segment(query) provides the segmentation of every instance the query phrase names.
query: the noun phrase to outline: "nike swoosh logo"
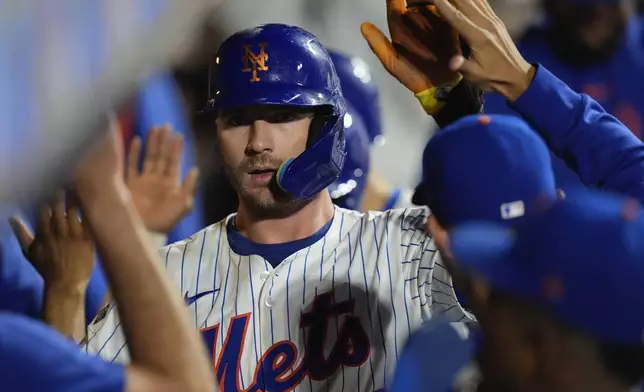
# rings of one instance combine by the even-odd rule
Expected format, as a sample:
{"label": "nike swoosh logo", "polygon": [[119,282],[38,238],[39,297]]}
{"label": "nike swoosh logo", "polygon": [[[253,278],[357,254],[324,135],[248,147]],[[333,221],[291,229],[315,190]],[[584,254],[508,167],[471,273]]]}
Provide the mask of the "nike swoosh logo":
{"label": "nike swoosh logo", "polygon": [[193,296],[188,296],[188,292],[185,293],[184,299],[187,304],[190,305],[195,302],[200,298],[207,295],[212,294],[213,294],[219,291],[219,289],[215,289],[217,290],[211,290],[202,292],[197,294]]}

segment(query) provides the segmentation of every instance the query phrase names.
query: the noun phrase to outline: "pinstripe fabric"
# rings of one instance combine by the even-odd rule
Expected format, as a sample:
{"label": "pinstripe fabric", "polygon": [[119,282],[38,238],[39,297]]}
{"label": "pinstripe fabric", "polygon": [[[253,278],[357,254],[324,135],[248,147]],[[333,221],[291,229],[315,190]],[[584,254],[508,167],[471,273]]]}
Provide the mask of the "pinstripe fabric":
{"label": "pinstripe fabric", "polygon": [[[191,296],[205,292],[214,291],[199,298],[189,307],[204,336],[214,330],[217,338],[212,339],[213,368],[235,378],[236,382],[229,380],[219,388],[223,391],[257,388],[257,363],[267,354],[288,340],[296,351],[297,359],[279,376],[284,379],[293,378],[294,391],[374,391],[384,387],[395,368],[400,352],[409,335],[434,314],[443,313],[452,321],[463,321],[470,317],[456,301],[450,278],[441,264],[435,246],[425,230],[427,209],[409,209],[367,214],[336,208],[334,220],[326,236],[308,248],[299,250],[273,269],[261,256],[239,256],[228,247],[225,221],[212,225],[184,241],[173,244],[161,250],[169,273],[184,291],[177,294]],[[369,339],[368,356],[359,364],[340,364],[327,378],[316,380],[298,366],[304,361],[305,344],[312,327],[301,325],[304,315],[310,313],[315,301],[328,293],[333,305],[352,299],[353,305],[349,312],[330,315],[323,340],[325,356],[329,356],[348,319],[354,316]],[[116,307],[112,307],[104,321],[90,327],[89,351],[110,360],[126,363],[128,359]],[[238,347],[239,357],[237,374],[219,365],[227,341],[235,338],[229,330],[239,317],[246,319],[242,345]],[[272,366],[279,367],[284,356],[276,359]]]}

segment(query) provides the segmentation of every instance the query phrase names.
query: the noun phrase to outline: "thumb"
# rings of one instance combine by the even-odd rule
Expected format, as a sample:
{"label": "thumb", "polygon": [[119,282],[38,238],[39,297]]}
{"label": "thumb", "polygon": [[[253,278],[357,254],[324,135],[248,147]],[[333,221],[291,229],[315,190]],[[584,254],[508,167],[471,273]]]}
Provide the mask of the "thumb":
{"label": "thumb", "polygon": [[477,85],[478,88],[484,89],[484,85],[487,78],[484,70],[479,64],[472,60],[466,59],[461,55],[457,55],[451,58],[449,63],[449,67],[452,71],[456,71],[462,73],[464,78],[469,81]]}
{"label": "thumb", "polygon": [[16,217],[9,218],[9,223],[11,227],[13,232],[17,239],[24,254],[26,254],[29,247],[33,241],[34,237],[27,225],[20,219]]}

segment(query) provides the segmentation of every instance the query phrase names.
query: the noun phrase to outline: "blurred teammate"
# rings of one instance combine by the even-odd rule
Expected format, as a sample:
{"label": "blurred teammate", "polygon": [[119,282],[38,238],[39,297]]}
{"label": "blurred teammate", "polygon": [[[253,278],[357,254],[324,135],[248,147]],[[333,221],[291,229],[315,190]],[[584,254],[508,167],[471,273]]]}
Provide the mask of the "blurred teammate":
{"label": "blurred teammate", "polygon": [[[627,6],[627,1],[619,0],[541,0],[546,16],[545,22],[529,28],[519,41],[518,48],[527,61],[540,64],[546,67],[574,90],[588,94],[622,122],[638,137],[644,137],[644,102],[641,98],[641,93],[644,89],[644,79],[634,76],[644,73],[644,26],[641,19],[631,14]],[[553,159],[558,186],[564,189],[580,185],[596,185],[584,181],[567,168],[560,157]],[[512,106],[508,106],[502,96],[491,94],[486,98],[485,109],[486,113],[513,113]]]}
{"label": "blurred teammate", "polygon": [[[369,135],[371,148],[378,148],[385,143],[381,122],[381,112],[378,87],[372,79],[369,67],[365,61],[358,57],[347,55],[338,51],[329,52],[335,66],[345,99],[350,106],[354,108],[354,113],[359,116]],[[346,206],[349,208],[364,211],[374,210],[382,211],[394,208],[402,208],[411,207],[411,190],[404,190],[394,187],[377,173],[370,170],[362,189],[363,194],[360,206]],[[352,153],[351,147],[347,146],[348,155]]]}
{"label": "blurred teammate", "polygon": [[[143,147],[143,140],[137,136],[132,139],[128,159],[127,184],[136,208],[157,246],[162,246],[166,241],[166,235],[193,206],[198,172],[193,168],[186,171],[186,180],[181,183],[181,171],[184,146],[183,139],[167,127],[152,127],[147,133],[146,148]],[[85,305],[86,324],[90,322],[105,303],[107,292],[106,278],[100,266],[92,261],[90,270],[92,273],[88,281],[81,282],[87,292],[77,293],[72,298],[68,298],[68,293],[51,292],[52,281],[44,278],[43,270],[31,264],[33,252],[30,248],[30,241],[25,237],[14,238],[8,224],[3,222],[4,238],[0,263],[0,310],[11,311],[50,323],[50,316],[55,315],[59,306],[69,307],[71,303],[80,299]],[[42,256],[53,258],[71,257],[79,265],[83,265],[84,252],[77,253],[76,247],[66,243],[60,251],[54,253],[51,249]],[[38,235],[40,211],[34,211],[29,217],[19,213],[26,228],[35,227]],[[16,230],[14,219],[12,229]],[[90,256],[94,257],[96,252],[91,252]],[[143,165],[140,171],[139,162]]]}
{"label": "blurred teammate", "polygon": [[[56,243],[67,242],[87,243],[90,235],[96,240],[114,296],[124,317],[123,326],[127,332],[133,357],[132,365],[125,367],[108,363],[98,358],[85,355],[70,341],[40,323],[9,312],[0,312],[1,347],[0,352],[0,382],[2,390],[13,391],[141,391],[212,391],[214,382],[199,337],[194,333],[181,302],[172,292],[171,286],[150,246],[146,230],[137,214],[123,179],[123,154],[117,132],[110,130],[90,153],[90,157],[81,164],[74,185],[83,214],[83,221],[79,220],[80,208],[69,198],[66,212],[61,203],[54,206],[51,215],[42,215],[38,222],[41,236],[36,241],[41,252]],[[49,271],[65,271],[70,279],[74,260],[43,260]],[[56,290],[67,290],[75,288],[64,285],[56,286]],[[91,263],[84,270],[86,280],[91,272]],[[27,228],[22,224],[21,235],[27,235]],[[84,324],[82,317],[72,319]]]}
{"label": "blurred teammate", "polygon": [[[644,243],[641,239],[644,228],[644,216],[638,202],[606,194],[585,193],[573,195],[536,215],[515,232],[490,224],[473,224],[450,231],[450,250],[461,267],[485,284],[488,291],[485,311],[476,313],[482,329],[482,344],[477,356],[483,377],[478,391],[629,391],[644,378],[644,344],[641,339],[644,328],[644,306],[641,300],[644,277]],[[597,317],[597,307],[613,309],[609,317]],[[601,295],[596,295],[598,281],[601,287]]]}
{"label": "blurred teammate", "polygon": [[[564,152],[570,164],[576,166],[582,176],[607,188],[629,193],[644,201],[642,182],[644,158],[644,146],[624,127],[588,97],[574,92],[541,67],[532,70],[514,49],[502,25],[494,24],[494,15],[485,2],[455,2],[457,7],[446,1],[435,1],[442,14],[461,32],[473,48],[475,55],[468,60],[456,55],[451,62],[452,69],[463,72],[466,78],[486,90],[498,91],[514,102],[520,112],[537,126],[537,130],[556,151]],[[557,200],[547,149],[525,122],[506,117],[467,117],[439,132],[429,143],[424,155],[424,183],[419,186],[415,202],[429,204],[434,214],[430,219],[434,227],[448,227],[474,219],[493,220],[508,226],[520,221],[532,207]],[[436,67],[447,66],[431,60],[421,68],[414,67],[401,56],[396,56],[387,40],[373,25],[364,24],[363,34],[390,73],[411,90],[426,96],[438,91],[429,84],[428,74],[436,73]],[[400,372],[393,387],[405,390],[408,380],[428,380],[420,366],[415,375],[408,367]],[[470,281],[453,269],[456,287],[465,289],[468,299],[478,299]],[[423,362],[430,361],[433,356],[419,355],[421,342],[414,340],[415,344],[401,357]],[[423,100],[421,95],[420,100],[428,113],[437,105],[445,105],[439,100]],[[450,348],[444,347],[433,354],[450,356]],[[597,157],[594,146],[601,146],[604,153]],[[469,304],[476,311],[481,302],[473,301]],[[437,22],[431,14],[424,13],[430,22]],[[429,338],[434,338],[432,329]]]}
{"label": "blurred teammate", "polygon": [[[332,61],[315,37],[300,28],[275,23],[237,32],[222,44],[213,63],[211,97],[205,111],[211,113],[226,171],[240,201],[237,213],[185,240],[161,250],[168,270],[193,314],[194,321],[212,355],[214,368],[222,391],[253,390],[287,391],[294,390],[343,390],[371,391],[383,388],[396,365],[399,352],[410,333],[435,314],[442,314],[451,320],[462,321],[471,318],[456,301],[447,273],[438,261],[433,243],[425,230],[426,209],[409,209],[367,214],[334,207],[326,188],[338,178],[345,158],[343,130],[346,107]],[[90,336],[88,350],[110,360],[127,361],[129,354],[116,310],[112,308]]]}
{"label": "blurred teammate", "polygon": [[328,190],[332,199],[334,204],[340,207],[357,211],[361,211],[364,194],[370,172],[370,139],[365,126],[357,111],[347,104],[347,112],[344,118],[344,135],[346,144],[345,146],[346,154],[343,167],[339,177],[329,186]]}

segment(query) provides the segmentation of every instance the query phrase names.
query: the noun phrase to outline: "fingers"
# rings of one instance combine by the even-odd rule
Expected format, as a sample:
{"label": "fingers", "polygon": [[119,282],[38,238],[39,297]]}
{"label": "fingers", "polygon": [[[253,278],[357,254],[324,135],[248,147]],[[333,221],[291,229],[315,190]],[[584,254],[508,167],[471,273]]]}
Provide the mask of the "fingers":
{"label": "fingers", "polygon": [[40,209],[36,222],[36,235],[44,237],[53,236],[59,237],[72,236],[82,236],[87,231],[81,217],[80,204],[78,196],[73,192],[66,192],[62,191],[58,191],[53,201]]}
{"label": "fingers", "polygon": [[182,187],[183,194],[186,196],[187,203],[186,204],[186,210],[192,209],[194,200],[194,196],[196,192],[197,188],[199,173],[198,168],[192,168],[188,173]]}
{"label": "fingers", "polygon": [[474,0],[450,0],[458,10],[462,12],[464,16],[474,22],[481,21],[482,19],[486,19],[483,3],[486,1]]}
{"label": "fingers", "polygon": [[54,234],[61,235],[66,235],[68,232],[68,228],[65,209],[65,199],[64,192],[61,190],[56,193],[55,199],[52,205],[52,217],[53,227],[52,227]]}
{"label": "fingers", "polygon": [[462,73],[464,78],[469,81],[481,87],[485,91],[487,91],[483,83],[486,79],[486,75],[482,67],[477,63],[475,61],[466,59],[462,56],[458,55],[453,57],[450,61],[449,66],[451,70],[456,71]]}
{"label": "fingers", "polygon": [[47,236],[51,234],[51,222],[52,216],[51,209],[49,205],[43,205],[38,212],[38,216],[36,222],[36,231],[37,235]]}
{"label": "fingers", "polygon": [[483,30],[477,26],[458,8],[451,4],[449,0],[433,0],[442,17],[451,25],[470,43],[477,42],[483,35]]}
{"label": "fingers", "polygon": [[474,4],[475,4],[481,14],[486,16],[490,21],[499,21],[499,17],[494,13],[494,11],[490,5],[487,0],[475,0]]}
{"label": "fingers", "polygon": [[386,5],[387,13],[401,13],[405,11],[406,7],[405,0],[386,0]]}
{"label": "fingers", "polygon": [[366,22],[361,25],[361,33],[372,51],[378,58],[386,69],[390,72],[392,71],[392,62],[396,56],[396,51],[391,43],[381,30],[371,23]]}
{"label": "fingers", "polygon": [[159,148],[159,135],[160,129],[154,127],[149,131],[146,146],[146,151],[145,158],[143,164],[143,172],[148,173],[156,171],[156,168],[158,164],[158,160],[160,159]]}
{"label": "fingers", "polygon": [[20,218],[16,217],[12,217],[9,219],[9,223],[14,234],[24,254],[27,254],[29,247],[34,240],[34,236],[28,227]]}
{"label": "fingers", "polygon": [[165,172],[168,177],[178,179],[180,178],[181,166],[181,161],[183,150],[183,139],[180,134],[176,134],[171,136],[170,141],[170,148],[168,153],[166,157],[166,167]]}
{"label": "fingers", "polygon": [[172,135],[171,127],[166,124],[161,127],[158,134],[158,148],[156,153],[158,157],[158,161],[157,162],[158,166],[156,167],[157,171],[163,172],[165,169],[167,154],[170,148],[170,139]]}
{"label": "fingers", "polygon": [[[170,125],[165,125],[159,128],[155,128],[150,131],[146,148],[146,156],[143,165],[143,173],[167,174],[180,171],[180,159],[182,151],[180,143],[175,140],[181,137],[176,135],[172,132]],[[177,168],[177,160],[179,167]]]}
{"label": "fingers", "polygon": [[66,219],[69,232],[72,236],[81,237],[84,233],[84,227],[82,223],[81,218],[79,202],[78,198],[75,193],[71,192],[67,192],[65,199],[66,203],[67,219]]}
{"label": "fingers", "polygon": [[394,40],[394,44],[399,43],[407,49],[423,59],[427,61],[436,61],[436,55],[430,51],[410,30],[401,22],[400,26],[397,29],[396,37]]}
{"label": "fingers", "polygon": [[127,163],[126,178],[133,178],[139,174],[139,164],[141,153],[142,146],[142,142],[141,137],[135,136],[130,143],[130,147],[127,159]]}

